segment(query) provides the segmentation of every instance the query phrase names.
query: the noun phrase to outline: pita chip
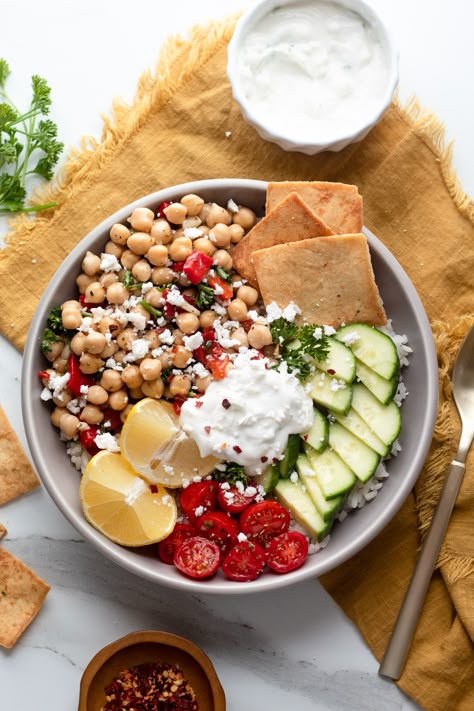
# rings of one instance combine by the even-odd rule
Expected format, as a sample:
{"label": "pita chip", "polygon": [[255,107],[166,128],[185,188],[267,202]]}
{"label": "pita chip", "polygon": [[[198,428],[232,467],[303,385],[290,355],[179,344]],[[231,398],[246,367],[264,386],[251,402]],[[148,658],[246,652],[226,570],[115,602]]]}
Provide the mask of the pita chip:
{"label": "pita chip", "polygon": [[234,248],[232,252],[233,266],[253,287],[258,287],[258,284],[252,259],[252,254],[257,250],[271,247],[278,244],[288,243],[304,239],[308,239],[333,234],[332,230],[314,213],[296,192],[292,192],[267,213],[265,217],[254,226]]}
{"label": "pita chip", "polygon": [[0,523],[0,541],[5,535],[6,537],[7,532],[8,532],[6,528],[3,524]]}
{"label": "pita chip", "polygon": [[29,461],[21,445],[2,408],[0,406],[0,505],[5,503],[21,495],[38,486],[40,482]]}
{"label": "pita chip", "polygon": [[0,645],[9,648],[13,646],[38,613],[50,588],[50,586],[41,579],[27,566],[20,560],[0,547]]}
{"label": "pita chip", "polygon": [[384,325],[387,320],[374,276],[366,237],[362,234],[328,236],[276,246],[255,252],[253,258],[260,289],[265,305],[275,302],[282,309],[294,301],[301,310],[297,320],[305,323],[331,325],[336,328],[345,323],[363,322],[376,326]]}
{"label": "pita chip", "polygon": [[291,192],[296,192],[316,215],[320,218],[337,234],[345,234],[360,233],[363,225],[363,202],[357,186],[340,183],[326,182],[317,182],[293,181],[291,182],[269,182],[267,188],[266,209],[267,213],[271,210]]}

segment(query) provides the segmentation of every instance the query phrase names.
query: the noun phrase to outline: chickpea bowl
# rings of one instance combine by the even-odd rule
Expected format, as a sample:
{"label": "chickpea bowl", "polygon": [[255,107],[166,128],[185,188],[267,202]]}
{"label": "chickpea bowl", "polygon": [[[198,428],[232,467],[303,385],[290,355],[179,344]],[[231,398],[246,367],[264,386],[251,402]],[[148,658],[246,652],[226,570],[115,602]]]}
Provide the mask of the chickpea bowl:
{"label": "chickpea bowl", "polygon": [[[226,389],[240,382],[242,400],[253,399],[278,414],[278,405],[258,383],[260,377],[273,378],[278,371],[268,365],[276,347],[269,317],[265,322],[260,291],[237,272],[236,247],[265,214],[268,183],[254,180],[221,179],[201,181],[170,187],[137,200],[106,219],[82,239],[58,269],[36,309],[25,348],[22,375],[22,409],[29,449],[42,482],[63,515],[93,547],[123,568],[156,583],[195,592],[246,593],[270,590],[323,574],[349,558],[375,537],[397,512],[416,481],[431,442],[437,403],[437,364],[430,327],[422,305],[411,282],[391,253],[370,231],[364,228],[375,278],[386,312],[402,352],[409,354],[409,367],[402,368],[402,393],[409,392],[400,409],[402,428],[382,476],[371,489],[358,488],[358,501],[349,514],[341,508],[329,535],[314,540],[301,532],[299,519],[290,506],[285,511],[284,538],[294,533],[306,542],[305,556],[290,571],[270,565],[270,546],[255,563],[255,576],[239,577],[239,569],[225,564],[227,553],[199,522],[209,507],[216,523],[233,527],[225,532],[233,547],[256,547],[243,523],[248,507],[240,515],[221,475],[231,471],[215,453],[206,452],[192,432],[199,413],[208,410],[223,422],[230,416]],[[273,468],[265,464],[250,475],[244,492],[257,508],[266,503],[282,509],[284,502],[261,483]],[[216,483],[216,505],[188,507],[192,487]],[[209,560],[218,550],[214,569],[189,569],[189,560]],[[258,385],[252,390],[250,377],[237,381],[238,371],[250,364]],[[251,441],[259,427],[246,428],[243,419],[235,434]],[[226,458],[242,470],[245,445]],[[170,552],[169,537],[184,529],[189,531]],[[290,399],[291,417],[299,417],[302,409]],[[168,456],[179,457],[180,467],[169,466]],[[190,541],[196,546],[186,560],[184,550]],[[219,394],[216,408],[206,394]],[[158,432],[161,444],[158,457],[154,439]],[[274,447],[278,432],[264,446]],[[119,501],[121,516],[114,515]]]}

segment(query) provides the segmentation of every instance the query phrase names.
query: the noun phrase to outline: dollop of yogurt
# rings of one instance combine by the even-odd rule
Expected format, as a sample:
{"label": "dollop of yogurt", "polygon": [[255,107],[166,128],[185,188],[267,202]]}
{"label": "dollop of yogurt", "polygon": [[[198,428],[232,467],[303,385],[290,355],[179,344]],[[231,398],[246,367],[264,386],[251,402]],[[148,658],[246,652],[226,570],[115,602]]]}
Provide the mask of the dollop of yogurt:
{"label": "dollop of yogurt", "polygon": [[224,460],[235,462],[243,466],[249,475],[258,475],[275,460],[283,457],[289,435],[308,431],[313,421],[313,402],[295,376],[288,372],[282,365],[279,370],[272,369],[268,360],[252,349],[239,354],[224,379],[212,381],[203,395],[195,399],[188,399],[182,406],[180,418],[182,428],[197,443],[201,456],[213,455]]}
{"label": "dollop of yogurt", "polygon": [[357,13],[336,2],[325,0],[299,0],[274,8],[249,29],[240,47],[238,62],[240,87],[257,119],[281,134],[311,141],[315,136],[322,140],[329,140],[335,135],[349,135],[357,125],[378,111],[387,86],[388,70],[387,53],[373,25]]}

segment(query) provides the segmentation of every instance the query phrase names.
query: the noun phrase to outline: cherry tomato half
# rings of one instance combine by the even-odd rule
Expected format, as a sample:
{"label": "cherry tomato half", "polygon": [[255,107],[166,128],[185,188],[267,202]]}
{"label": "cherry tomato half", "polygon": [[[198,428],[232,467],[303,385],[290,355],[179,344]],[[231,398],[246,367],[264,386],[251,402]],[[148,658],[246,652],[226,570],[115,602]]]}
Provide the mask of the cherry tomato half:
{"label": "cherry tomato half", "polygon": [[251,540],[265,546],[271,539],[280,534],[288,531],[290,520],[290,514],[282,505],[275,501],[265,500],[251,505],[240,514],[240,530]]}
{"label": "cherry tomato half", "polygon": [[216,543],[224,554],[233,546],[237,543],[237,537],[239,532],[239,528],[236,521],[227,514],[220,511],[209,511],[198,518],[195,524],[198,534]]}
{"label": "cherry tomato half", "polygon": [[220,564],[221,558],[221,552],[218,546],[211,541],[203,537],[195,536],[184,541],[177,549],[174,556],[174,564],[181,572],[190,577],[200,579],[208,578],[215,574]]}
{"label": "cherry tomato half", "polygon": [[218,482],[211,480],[204,480],[200,482],[194,482],[181,490],[179,503],[183,514],[189,519],[191,523],[194,523],[197,517],[195,512],[202,507],[202,511],[198,511],[198,515],[217,509],[217,500]]}
{"label": "cherry tomato half", "polygon": [[196,535],[195,529],[190,524],[176,524],[172,532],[164,539],[158,543],[158,554],[161,561],[167,564],[172,565],[174,561],[174,556],[177,549],[184,541]]}
{"label": "cherry tomato half", "polygon": [[224,574],[228,579],[239,582],[248,582],[256,579],[263,570],[265,563],[265,553],[261,546],[256,543],[249,541],[242,541],[234,546],[225,557],[221,567]]}
{"label": "cherry tomato half", "polygon": [[236,486],[230,486],[230,488],[225,488],[220,484],[218,494],[218,500],[219,506],[224,512],[232,514],[240,513],[248,507],[252,502],[255,496],[250,496],[238,490]]}
{"label": "cherry tomato half", "polygon": [[289,531],[273,538],[270,542],[265,552],[267,565],[275,572],[282,574],[287,573],[300,567],[306,559],[308,554],[308,541],[302,533],[295,531]]}

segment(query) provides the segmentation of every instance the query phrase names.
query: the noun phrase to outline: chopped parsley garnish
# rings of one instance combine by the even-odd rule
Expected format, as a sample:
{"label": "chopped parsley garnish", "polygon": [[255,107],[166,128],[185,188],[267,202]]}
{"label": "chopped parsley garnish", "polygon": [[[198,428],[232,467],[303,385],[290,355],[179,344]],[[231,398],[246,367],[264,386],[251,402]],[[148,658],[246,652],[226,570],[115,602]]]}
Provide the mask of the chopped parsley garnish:
{"label": "chopped parsley garnish", "polygon": [[31,79],[33,95],[28,110],[23,113],[15,106],[7,94],[5,88],[6,82],[10,74],[10,68],[5,58],[0,61],[0,214],[12,212],[33,212],[57,206],[55,202],[25,207],[27,195],[26,182],[28,177],[34,175],[50,180],[64,146],[57,139],[57,125],[49,119],[37,119],[48,114],[51,106],[50,89],[45,79],[35,74]]}
{"label": "chopped parsley garnish", "polygon": [[233,462],[225,462],[226,469],[223,471],[215,469],[212,476],[216,481],[223,482],[227,482],[231,485],[236,485],[236,483],[240,481],[246,487],[248,483],[248,477],[243,466]]}
{"label": "chopped parsley garnish", "polygon": [[122,282],[125,287],[131,290],[141,288],[142,287],[142,283],[136,280],[131,271],[125,269],[122,278]]}
{"label": "chopped parsley garnish", "polygon": [[147,311],[156,319],[162,317],[162,312],[160,311],[144,300],[140,300],[140,305]]}
{"label": "chopped parsley garnish", "polygon": [[41,342],[40,349],[42,353],[51,352],[51,344],[58,342],[62,340],[54,331],[47,327],[43,330],[43,334]]}
{"label": "chopped parsley garnish", "polygon": [[[317,337],[313,334],[319,327],[315,325],[306,325],[300,326],[281,317],[269,324],[273,340],[278,345],[278,357],[280,362],[285,361],[289,372],[291,372],[302,381],[306,380],[312,371],[312,360],[322,361],[326,359],[329,345],[327,336],[323,335]],[[322,335],[325,331],[321,328]]]}
{"label": "chopped parsley garnish", "polygon": [[217,276],[224,280],[224,281],[229,282],[231,281],[231,273],[218,265],[213,267],[215,271]]}
{"label": "chopped parsley garnish", "polygon": [[213,288],[208,285],[201,282],[197,285],[198,293],[195,300],[195,304],[197,308],[201,309],[206,309],[210,307],[214,302],[214,292]]}
{"label": "chopped parsley garnish", "polygon": [[51,311],[47,319],[47,323],[44,330],[40,347],[41,352],[45,353],[51,351],[51,344],[64,340],[64,337],[69,340],[75,334],[75,330],[69,330],[65,328],[62,321],[61,308],[60,306],[55,306]]}
{"label": "chopped parsley garnish", "polygon": [[162,379],[166,384],[169,383],[173,376],[173,370],[170,366],[170,368],[166,368],[161,371],[161,377]]}

